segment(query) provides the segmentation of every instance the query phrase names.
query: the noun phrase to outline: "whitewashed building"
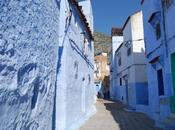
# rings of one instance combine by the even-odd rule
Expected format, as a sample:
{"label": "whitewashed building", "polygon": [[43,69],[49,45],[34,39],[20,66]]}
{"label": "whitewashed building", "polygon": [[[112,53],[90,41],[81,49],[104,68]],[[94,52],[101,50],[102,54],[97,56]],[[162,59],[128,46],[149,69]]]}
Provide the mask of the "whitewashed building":
{"label": "whitewashed building", "polygon": [[157,0],[147,1],[142,0],[142,5],[144,20],[144,26],[146,50],[147,63],[148,69],[148,77],[149,95],[150,117],[156,120],[156,125],[164,128],[165,129],[175,129],[175,43],[175,25],[174,21],[175,17],[175,0]]}
{"label": "whitewashed building", "polygon": [[129,108],[135,109],[139,111],[147,112],[148,99],[148,95],[147,78],[146,73],[145,52],[144,39],[143,26],[142,11],[140,11],[128,17],[123,27],[123,42],[117,49],[115,53],[116,67],[115,66],[116,73],[114,77],[116,78],[115,92],[116,98],[129,106]]}
{"label": "whitewashed building", "polygon": [[111,52],[110,61],[110,98],[114,100],[116,100],[117,97],[115,96],[119,95],[117,93],[117,75],[116,70],[117,66],[116,65],[117,61],[116,60],[115,53],[116,51],[123,42],[123,33],[121,28],[112,28],[111,32],[112,44]]}
{"label": "whitewashed building", "polygon": [[[31,0],[1,0],[0,3],[0,79],[0,121],[0,130],[27,130],[31,129],[36,130],[72,130],[77,128],[95,112],[94,103],[94,96],[95,92],[94,88],[93,69],[94,56],[93,47],[93,39],[92,35],[93,31],[93,16],[90,0],[81,0],[79,3],[75,0],[39,0],[35,1]],[[82,4],[81,8],[79,4]]]}

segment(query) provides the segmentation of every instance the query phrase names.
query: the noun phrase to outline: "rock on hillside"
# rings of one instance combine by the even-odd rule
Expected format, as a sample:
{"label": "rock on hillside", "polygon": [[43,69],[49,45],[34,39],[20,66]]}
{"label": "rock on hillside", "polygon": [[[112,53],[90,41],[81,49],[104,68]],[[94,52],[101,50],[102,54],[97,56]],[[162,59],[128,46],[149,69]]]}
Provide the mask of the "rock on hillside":
{"label": "rock on hillside", "polygon": [[111,37],[106,35],[99,32],[94,32],[94,45],[95,55],[101,52],[105,52],[109,54],[111,50],[111,44],[112,40],[111,42]]}

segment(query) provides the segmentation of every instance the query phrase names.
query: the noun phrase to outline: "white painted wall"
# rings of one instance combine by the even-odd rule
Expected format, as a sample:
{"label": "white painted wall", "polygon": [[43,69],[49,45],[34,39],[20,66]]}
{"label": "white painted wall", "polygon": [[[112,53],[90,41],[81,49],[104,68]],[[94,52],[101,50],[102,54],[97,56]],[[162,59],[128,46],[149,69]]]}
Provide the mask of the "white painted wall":
{"label": "white painted wall", "polygon": [[93,13],[91,0],[78,0],[80,6],[82,6],[83,12],[85,15],[87,19],[89,24],[90,24],[90,27],[93,33],[94,30],[94,26],[93,21],[94,23],[93,17]]}
{"label": "white painted wall", "polygon": [[132,23],[131,27],[132,25],[132,38],[133,40],[144,39],[143,23],[143,18],[142,11],[140,11],[131,16],[131,21],[132,21],[131,25]]}
{"label": "white painted wall", "polygon": [[[140,82],[138,83],[145,82],[146,83],[148,81],[147,76],[147,66],[145,65],[141,65],[143,66],[136,66],[135,69],[135,78],[136,82]],[[141,73],[141,74],[140,75],[140,73]]]}
{"label": "white painted wall", "polygon": [[110,69],[113,70],[109,73],[111,73],[110,76],[110,95],[113,100],[115,98],[115,94],[114,94],[116,90],[117,80],[117,74],[116,76],[117,72],[117,68],[116,63],[117,65],[115,54],[116,51],[122,43],[123,41],[123,36],[112,36],[112,47],[111,58],[111,62]]}
{"label": "white painted wall", "polygon": [[[112,54],[113,58],[114,58],[115,52],[119,47],[123,41],[123,36],[112,36]],[[114,60],[114,59],[113,59],[113,60]]]}
{"label": "white painted wall", "polygon": [[[146,69],[145,64],[145,51],[144,40],[143,24],[142,15],[142,11],[140,11],[131,16],[123,31],[124,38],[124,42],[117,52],[118,53],[116,54],[121,53],[122,61],[122,65],[120,66],[119,67],[117,62],[117,73],[123,73],[122,76],[123,76],[129,72],[127,72],[128,70],[126,69],[129,69],[130,73],[131,74],[129,78],[129,82],[133,83],[147,81],[145,70]],[[131,44],[132,52],[130,56],[127,56],[127,47],[125,46],[126,42],[125,44],[126,41],[132,41]],[[142,66],[138,68],[140,69],[136,69],[138,66],[134,65],[137,64],[141,65]],[[141,78],[137,78],[135,77],[136,75]],[[132,67],[130,66],[134,67],[132,69],[127,67]],[[138,72],[137,74],[138,70],[140,71],[139,74]],[[117,58],[118,60],[118,57]]]}
{"label": "white painted wall", "polygon": [[123,31],[124,42],[127,41],[132,40],[132,15],[131,17],[127,23]]}

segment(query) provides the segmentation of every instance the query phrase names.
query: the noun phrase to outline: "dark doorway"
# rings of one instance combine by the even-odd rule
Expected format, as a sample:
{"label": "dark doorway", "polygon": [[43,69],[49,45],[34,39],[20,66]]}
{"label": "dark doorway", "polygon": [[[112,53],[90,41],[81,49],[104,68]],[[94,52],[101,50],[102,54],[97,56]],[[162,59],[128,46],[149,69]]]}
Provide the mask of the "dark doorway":
{"label": "dark doorway", "polygon": [[165,95],[164,94],[164,84],[163,77],[163,73],[162,69],[161,69],[157,71],[158,84],[158,88],[159,96]]}
{"label": "dark doorway", "polygon": [[171,98],[171,110],[174,114],[175,112],[175,54],[174,52],[171,56],[171,66],[172,76],[173,86],[173,90],[174,94]]}

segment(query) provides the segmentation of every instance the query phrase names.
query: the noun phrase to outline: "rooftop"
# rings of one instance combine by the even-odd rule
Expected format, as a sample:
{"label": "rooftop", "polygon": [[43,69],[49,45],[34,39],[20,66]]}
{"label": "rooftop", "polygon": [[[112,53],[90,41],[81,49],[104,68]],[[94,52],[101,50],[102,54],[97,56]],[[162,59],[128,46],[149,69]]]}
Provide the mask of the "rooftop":
{"label": "rooftop", "polygon": [[122,28],[112,28],[111,32],[111,36],[123,36]]}

